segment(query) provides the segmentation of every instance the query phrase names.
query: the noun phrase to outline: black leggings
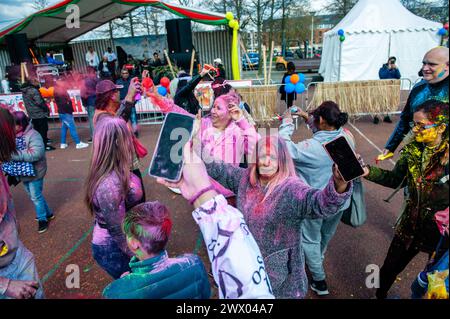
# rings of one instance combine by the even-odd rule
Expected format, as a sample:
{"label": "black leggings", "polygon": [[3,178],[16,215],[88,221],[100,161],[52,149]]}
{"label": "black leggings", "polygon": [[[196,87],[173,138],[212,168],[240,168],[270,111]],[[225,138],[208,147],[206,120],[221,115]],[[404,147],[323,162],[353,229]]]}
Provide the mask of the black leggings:
{"label": "black leggings", "polygon": [[140,181],[141,181],[142,187],[143,197],[142,202],[143,202],[147,201],[145,199],[146,195],[145,197],[145,191],[143,178],[141,173],[139,169],[136,169],[131,172],[138,177],[139,177]]}
{"label": "black leggings", "polygon": [[47,138],[48,128],[48,118],[42,118],[40,119],[32,119],[32,123],[33,127],[41,136],[44,142],[45,147],[46,146],[48,142],[48,136]]}
{"label": "black leggings", "polygon": [[[404,243],[398,236],[394,236],[383,264],[380,270],[380,288],[377,290],[376,295],[377,299],[385,299],[389,290],[399,274],[403,271],[413,258],[420,252],[419,248],[413,242],[408,249]],[[439,257],[442,256],[445,251],[444,247],[442,247],[437,255],[435,260],[439,260]],[[428,257],[432,257],[430,253]]]}

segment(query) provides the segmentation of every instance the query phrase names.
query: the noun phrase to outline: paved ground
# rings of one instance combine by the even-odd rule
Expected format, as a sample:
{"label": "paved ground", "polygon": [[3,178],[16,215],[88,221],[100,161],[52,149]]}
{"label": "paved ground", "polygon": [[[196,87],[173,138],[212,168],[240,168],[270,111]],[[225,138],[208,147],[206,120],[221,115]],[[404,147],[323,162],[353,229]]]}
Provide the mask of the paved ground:
{"label": "paved ground", "polygon": [[[12,190],[21,230],[20,236],[25,245],[34,253],[47,298],[97,298],[101,296],[101,290],[112,280],[96,264],[91,255],[90,244],[93,219],[83,203],[84,189],[84,180],[87,174],[91,149],[76,150],[72,142],[67,149],[47,152],[48,168],[44,193],[50,206],[55,212],[56,217],[45,234],[38,234],[32,203],[26,195],[21,184]],[[382,201],[390,194],[391,190],[365,182],[367,189],[368,220],[365,225],[357,229],[341,224],[329,247],[325,262],[331,294],[326,298],[372,298],[375,290],[366,288],[366,266],[370,264],[381,265],[383,261],[393,234],[393,227],[402,202],[402,194],[397,194],[390,203]],[[199,231],[191,216],[192,209],[182,197],[159,185],[148,175],[144,180],[148,200],[158,200],[166,204],[172,213],[174,226],[168,249],[171,256],[187,252],[199,253],[207,266],[209,265],[203,243],[199,237]],[[348,126],[356,138],[358,151],[368,163],[372,163],[378,152],[375,146],[381,148],[394,127],[394,124],[381,123],[374,126],[369,118],[362,118]],[[409,285],[426,262],[426,255],[420,254],[399,277],[390,294],[405,298],[409,298]],[[142,126],[141,140],[152,153],[160,127],[156,125]],[[77,265],[80,270],[81,280],[79,289],[67,289],[66,284],[66,269],[67,265]],[[296,140],[308,137],[310,133],[301,125],[295,135]],[[49,136],[56,141],[59,135],[59,130],[51,130]],[[87,128],[79,128],[80,135],[86,140],[88,133]],[[143,162],[143,170],[148,167],[151,158],[146,158]],[[390,161],[380,165],[388,169],[394,167]],[[310,293],[306,298],[317,298]]]}

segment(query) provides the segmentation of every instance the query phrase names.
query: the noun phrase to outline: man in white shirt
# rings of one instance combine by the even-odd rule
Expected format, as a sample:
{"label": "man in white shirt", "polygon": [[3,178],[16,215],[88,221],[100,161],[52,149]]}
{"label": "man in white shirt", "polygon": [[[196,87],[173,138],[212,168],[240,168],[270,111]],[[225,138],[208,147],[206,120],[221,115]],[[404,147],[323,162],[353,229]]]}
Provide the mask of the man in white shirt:
{"label": "man in white shirt", "polygon": [[108,47],[107,50],[103,56],[107,58],[108,66],[108,67],[112,74],[114,82],[115,80],[115,74],[117,57],[115,53],[113,52],[111,47]]}
{"label": "man in white shirt", "polygon": [[96,69],[97,69],[99,62],[99,58],[97,54],[94,50],[92,46],[90,46],[88,47],[88,51],[86,54],[85,59],[87,63],[87,65],[95,68]]}

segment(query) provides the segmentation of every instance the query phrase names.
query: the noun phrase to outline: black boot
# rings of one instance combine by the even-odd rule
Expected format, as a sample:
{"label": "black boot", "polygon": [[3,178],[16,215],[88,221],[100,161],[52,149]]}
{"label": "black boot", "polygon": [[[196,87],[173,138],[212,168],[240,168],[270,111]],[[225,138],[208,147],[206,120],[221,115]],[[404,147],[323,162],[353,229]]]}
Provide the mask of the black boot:
{"label": "black boot", "polygon": [[390,117],[388,116],[390,115],[386,115],[383,120],[383,122],[388,123],[392,123],[392,121]]}
{"label": "black boot", "polygon": [[380,121],[378,117],[379,116],[375,116],[373,120],[373,124],[379,124],[379,120]]}

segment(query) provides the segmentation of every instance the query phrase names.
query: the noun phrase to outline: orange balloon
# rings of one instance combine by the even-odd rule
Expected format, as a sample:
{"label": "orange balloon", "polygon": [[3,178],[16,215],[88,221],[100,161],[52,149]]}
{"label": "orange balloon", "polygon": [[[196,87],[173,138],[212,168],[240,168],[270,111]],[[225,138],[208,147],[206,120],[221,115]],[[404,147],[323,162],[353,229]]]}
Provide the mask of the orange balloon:
{"label": "orange balloon", "polygon": [[293,74],[290,79],[292,84],[296,84],[298,83],[300,79],[298,74]]}
{"label": "orange balloon", "polygon": [[52,98],[54,95],[54,87],[49,87],[48,89],[44,87],[41,87],[39,90],[43,98]]}

